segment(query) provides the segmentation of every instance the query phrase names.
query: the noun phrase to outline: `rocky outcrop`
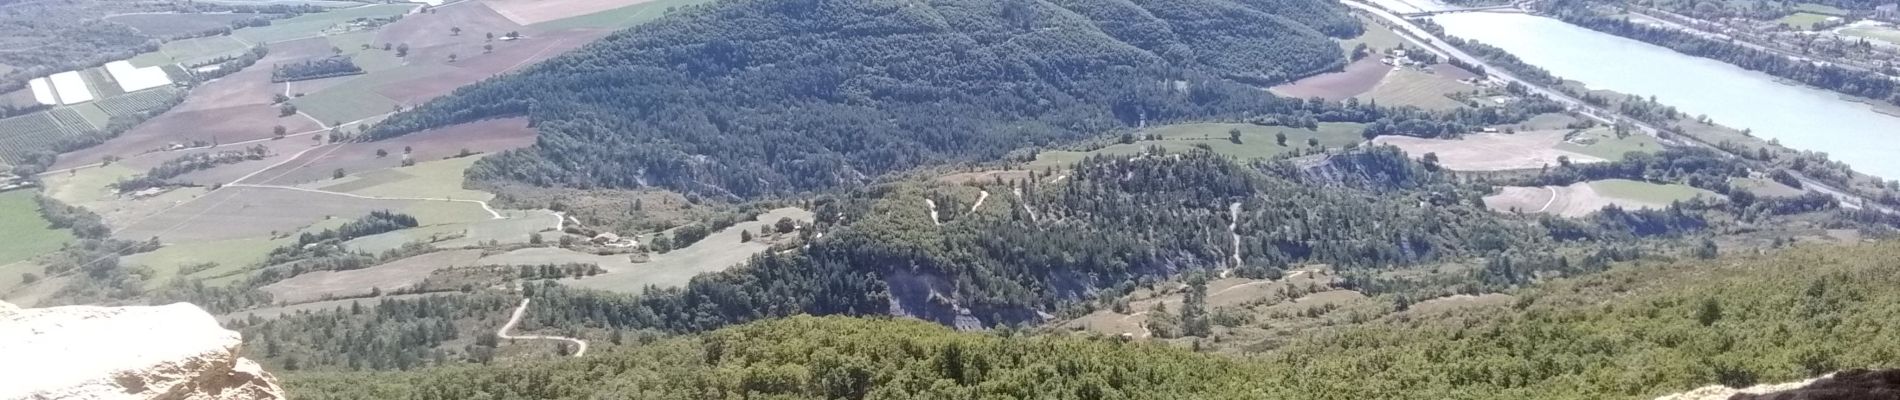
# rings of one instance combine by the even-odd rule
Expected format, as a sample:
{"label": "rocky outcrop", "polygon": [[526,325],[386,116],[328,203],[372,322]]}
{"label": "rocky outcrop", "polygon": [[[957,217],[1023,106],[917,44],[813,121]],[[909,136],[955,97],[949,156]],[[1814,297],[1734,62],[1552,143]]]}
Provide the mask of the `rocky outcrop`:
{"label": "rocky outcrop", "polygon": [[76,306],[30,309],[22,309],[0,302],[0,356],[0,399],[157,399],[166,400],[283,399],[285,395],[272,376],[256,363],[238,356],[242,340],[237,332],[222,328],[212,316],[198,307],[184,303],[161,306],[116,307]]}

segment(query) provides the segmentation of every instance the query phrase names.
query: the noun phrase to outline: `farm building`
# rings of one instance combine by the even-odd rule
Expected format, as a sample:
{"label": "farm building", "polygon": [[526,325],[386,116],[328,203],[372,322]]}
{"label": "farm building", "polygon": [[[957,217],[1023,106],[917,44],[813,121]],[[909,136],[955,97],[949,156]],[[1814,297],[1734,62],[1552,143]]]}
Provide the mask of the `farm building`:
{"label": "farm building", "polygon": [[105,64],[105,69],[117,83],[124,92],[131,92],[168,85],[172,83],[170,79],[164,71],[158,67],[136,68],[128,61],[122,60]]}
{"label": "farm building", "polygon": [[69,71],[51,75],[49,79],[61,104],[67,105],[83,103],[95,99],[79,71]]}
{"label": "farm building", "polygon": [[32,94],[37,102],[44,105],[55,105],[59,104],[59,100],[55,95],[52,87],[48,80],[42,77],[30,80],[29,84]]}

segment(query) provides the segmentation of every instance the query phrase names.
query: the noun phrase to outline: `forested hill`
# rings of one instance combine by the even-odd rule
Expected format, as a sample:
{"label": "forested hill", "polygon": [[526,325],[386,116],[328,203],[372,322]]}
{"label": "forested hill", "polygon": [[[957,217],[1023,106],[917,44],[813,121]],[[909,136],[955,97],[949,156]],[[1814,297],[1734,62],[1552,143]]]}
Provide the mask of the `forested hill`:
{"label": "forested hill", "polygon": [[1274,98],[1251,84],[1271,84],[1343,66],[1345,59],[1326,34],[1353,35],[1362,30],[1340,5],[1322,0],[953,0],[905,1],[841,0],[727,0],[707,6],[690,7],[515,74],[476,85],[395,116],[368,133],[370,138],[387,138],[428,128],[505,115],[530,114],[541,136],[535,147],[484,159],[470,174],[477,179],[511,179],[539,185],[586,187],[665,187],[687,192],[742,197],[798,192],[865,182],[881,174],[929,163],[997,157],[1024,146],[1057,143],[1144,123],[1294,113],[1303,103]]}
{"label": "forested hill", "polygon": [[1191,353],[1187,348],[1086,337],[961,333],[917,322],[799,317],[757,323],[627,348],[603,345],[582,358],[485,366],[454,366],[407,372],[284,374],[286,388],[299,399],[567,399],[612,398],[669,399],[728,398],[821,399],[1645,399],[1717,383],[1734,386],[1795,381],[1842,369],[1896,367],[1900,338],[1886,333],[1900,328],[1900,291],[1890,290],[1900,283],[1900,246],[1890,244],[1794,249],[1772,256],[1629,266],[1586,277],[1546,282],[1519,292],[1512,303],[1440,311],[1398,311],[1369,321],[1332,327],[1281,343],[1263,344],[1260,354],[1243,358]]}

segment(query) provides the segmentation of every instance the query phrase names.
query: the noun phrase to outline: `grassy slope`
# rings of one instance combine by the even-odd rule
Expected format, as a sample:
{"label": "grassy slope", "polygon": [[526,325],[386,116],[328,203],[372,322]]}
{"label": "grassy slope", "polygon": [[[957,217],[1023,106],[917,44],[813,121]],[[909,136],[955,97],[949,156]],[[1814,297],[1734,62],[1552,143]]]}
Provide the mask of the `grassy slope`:
{"label": "grassy slope", "polygon": [[1824,21],[1829,17],[1828,15],[1806,12],[1796,12],[1796,13],[1786,16],[1777,21],[1796,30],[1810,30],[1813,24]]}
{"label": "grassy slope", "polygon": [[1638,201],[1655,204],[1667,204],[1680,200],[1688,200],[1698,196],[1721,197],[1719,195],[1709,191],[1679,184],[1660,184],[1621,179],[1610,179],[1590,182],[1591,187],[1600,194],[1604,196]]}
{"label": "grassy slope", "polygon": [[[1569,399],[1648,398],[1724,381],[1735,384],[1789,381],[1843,368],[1900,366],[1900,336],[1881,334],[1900,327],[1900,266],[1900,245],[1890,244],[1792,249],[1774,255],[1619,267],[1597,275],[1549,282],[1518,292],[1516,301],[1429,315],[1401,312],[1362,323],[1316,330],[1289,342],[1267,344],[1262,355],[1240,359],[1192,353],[1180,348],[1062,336],[1012,337],[954,331],[913,322],[799,317],[753,324],[636,347],[599,346],[585,359],[368,374],[286,374],[286,386],[301,398],[459,398],[483,392],[496,398],[606,397],[683,398],[778,394],[788,399],[833,397],[828,389],[853,381],[859,393],[909,392],[921,398],[982,398],[986,395],[1063,399],[1085,383],[1118,391],[1113,398],[1292,398]],[[945,363],[952,353],[961,363]]]}
{"label": "grassy slope", "polygon": [[[1031,167],[1067,166],[1092,155],[1130,155],[1138,153],[1151,146],[1159,145],[1173,152],[1183,152],[1193,149],[1195,144],[1206,144],[1216,153],[1244,160],[1264,159],[1307,146],[1307,139],[1318,138],[1322,147],[1337,148],[1362,141],[1363,124],[1349,123],[1322,123],[1317,131],[1289,127],[1223,123],[1196,123],[1155,127],[1137,134],[1137,138],[1151,133],[1163,135],[1163,140],[1139,140],[1131,144],[1115,144],[1091,151],[1046,151],[1038,155]],[[1241,143],[1229,141],[1229,129],[1239,129],[1242,133]],[[1279,146],[1276,141],[1275,133],[1286,133],[1287,146]]]}
{"label": "grassy slope", "polygon": [[0,265],[5,265],[21,261],[38,254],[58,249],[74,238],[69,230],[50,229],[48,221],[44,220],[38,211],[38,206],[34,199],[34,192],[29,190],[14,190],[0,193],[0,232],[5,232],[5,239],[0,240]]}
{"label": "grassy slope", "polygon": [[1560,143],[1556,148],[1562,150],[1571,151],[1614,161],[1622,160],[1624,155],[1630,152],[1643,152],[1652,153],[1659,152],[1662,148],[1654,137],[1638,133],[1618,138],[1610,128],[1598,128],[1579,133],[1577,137],[1591,139],[1595,141],[1588,145],[1580,145],[1570,142]]}

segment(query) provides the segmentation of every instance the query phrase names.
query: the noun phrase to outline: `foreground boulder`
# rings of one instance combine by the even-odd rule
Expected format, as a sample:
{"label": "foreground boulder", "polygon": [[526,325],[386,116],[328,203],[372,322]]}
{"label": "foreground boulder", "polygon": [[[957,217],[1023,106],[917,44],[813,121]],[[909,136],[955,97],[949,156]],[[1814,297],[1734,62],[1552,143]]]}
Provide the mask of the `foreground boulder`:
{"label": "foreground boulder", "polygon": [[1738,400],[1889,400],[1900,399],[1900,370],[1849,370],[1838,373],[1798,388],[1757,395],[1741,394],[1731,398]]}
{"label": "foreground boulder", "polygon": [[222,328],[210,314],[186,302],[162,306],[113,307],[79,306],[22,309],[0,301],[0,356],[0,399],[283,399],[285,395],[272,376],[253,361],[238,356],[241,342],[239,333]]}

